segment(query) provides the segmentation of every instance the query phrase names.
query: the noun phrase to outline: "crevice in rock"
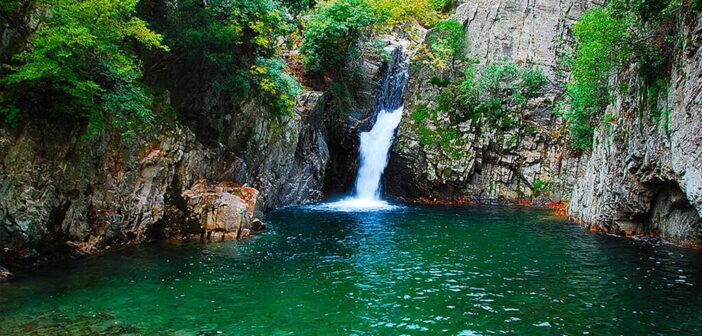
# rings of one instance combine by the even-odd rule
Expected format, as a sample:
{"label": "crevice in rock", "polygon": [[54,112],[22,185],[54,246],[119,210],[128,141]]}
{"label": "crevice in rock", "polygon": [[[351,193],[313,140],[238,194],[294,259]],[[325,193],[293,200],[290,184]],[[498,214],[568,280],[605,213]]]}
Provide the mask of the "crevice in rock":
{"label": "crevice in rock", "polygon": [[654,184],[650,189],[656,191],[650,202],[650,208],[648,212],[642,216],[645,232],[650,233],[665,232],[664,238],[677,242],[685,242],[694,244],[698,244],[702,242],[702,218],[700,218],[695,208],[687,198],[678,184],[672,181],[667,181]]}

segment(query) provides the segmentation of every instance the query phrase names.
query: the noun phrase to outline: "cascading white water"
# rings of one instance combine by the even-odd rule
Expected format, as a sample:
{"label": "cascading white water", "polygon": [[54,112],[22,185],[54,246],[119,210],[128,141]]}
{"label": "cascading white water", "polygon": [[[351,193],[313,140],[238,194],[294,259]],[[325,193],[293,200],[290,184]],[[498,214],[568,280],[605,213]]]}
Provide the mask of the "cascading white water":
{"label": "cascading white water", "polygon": [[361,133],[359,151],[359,169],[356,178],[354,194],[337,202],[319,204],[312,207],[317,209],[343,211],[367,211],[397,208],[381,199],[381,178],[388,161],[388,154],[393,141],[395,131],[401,120],[403,112],[402,96],[407,77],[408,62],[410,57],[405,53],[408,41],[397,41],[388,51],[393,51],[393,61],[389,63],[388,76],[382,81],[380,92],[373,110],[377,112],[375,122],[370,131]]}
{"label": "cascading white water", "polygon": [[352,196],[333,203],[326,203],[316,206],[317,209],[342,211],[365,211],[395,209],[396,207],[381,199],[380,194],[380,183],[383,172],[388,162],[388,153],[392,144],[395,131],[401,121],[403,110],[403,105],[391,111],[381,110],[378,114],[376,122],[370,131],[362,133],[360,137],[360,164],[355,185],[355,192]]}
{"label": "cascading white water", "polygon": [[363,200],[374,201],[380,200],[380,181],[384,170],[388,162],[388,152],[392,144],[395,130],[399,124],[402,117],[403,108],[402,106],[392,111],[383,110],[378,114],[376,122],[371,130],[367,132],[363,132],[360,137],[360,165],[355,185],[355,193],[354,198]]}

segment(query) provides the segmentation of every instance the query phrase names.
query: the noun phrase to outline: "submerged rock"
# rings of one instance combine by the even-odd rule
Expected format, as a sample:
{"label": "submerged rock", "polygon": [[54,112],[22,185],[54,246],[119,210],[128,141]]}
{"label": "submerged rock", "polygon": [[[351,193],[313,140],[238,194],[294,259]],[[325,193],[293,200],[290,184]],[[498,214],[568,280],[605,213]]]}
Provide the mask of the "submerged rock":
{"label": "submerged rock", "polygon": [[13,275],[10,271],[2,266],[0,266],[0,282],[5,282],[9,280]]}

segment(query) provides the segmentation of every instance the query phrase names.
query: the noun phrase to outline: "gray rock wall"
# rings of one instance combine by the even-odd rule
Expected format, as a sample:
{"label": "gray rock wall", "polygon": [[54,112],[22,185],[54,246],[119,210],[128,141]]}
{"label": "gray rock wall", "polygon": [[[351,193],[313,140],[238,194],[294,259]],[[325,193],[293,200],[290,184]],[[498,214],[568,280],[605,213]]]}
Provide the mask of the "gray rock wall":
{"label": "gray rock wall", "polygon": [[138,243],[164,234],[162,228],[183,225],[190,209],[183,206],[180,195],[198,181],[229,181],[256,187],[263,193],[257,206],[261,209],[319,199],[328,154],[322,130],[315,121],[323,111],[317,107],[321,93],[308,91],[301,96],[295,116],[284,120],[279,128],[269,125],[270,120],[260,117],[261,110],[254,103],[246,104],[241,110],[244,115],[259,115],[249,126],[247,152],[236,153],[223,145],[202,144],[189,128],[175,122],[158,125],[130,139],[123,139],[119,134],[106,132],[94,138],[85,138],[81,132],[81,127],[70,121],[34,120],[15,130],[5,127],[0,128],[0,246],[0,265],[28,265],[44,262],[46,258],[97,252],[118,246]]}
{"label": "gray rock wall", "polygon": [[[518,64],[530,64],[543,70],[550,82],[544,92],[530,101],[526,107],[517,113],[516,125],[508,128],[492,127],[483,120],[476,122],[469,120],[450,127],[459,130],[459,138],[454,142],[451,152],[419,141],[418,124],[411,116],[420,104],[435,107],[440,88],[430,83],[429,78],[437,75],[424,68],[413,70],[405,96],[405,113],[398,131],[385,181],[386,190],[393,195],[408,199],[452,201],[491,201],[496,200],[513,201],[533,198],[539,201],[558,201],[568,198],[582,166],[580,155],[570,152],[564,127],[552,113],[553,102],[560,98],[564,76],[558,72],[558,59],[571,40],[570,28],[584,10],[592,5],[592,1],[550,1],[464,1],[458,7],[453,17],[464,25],[467,54],[480,62],[479,66],[505,58]],[[448,115],[439,115],[440,123],[448,124]]]}
{"label": "gray rock wall", "polygon": [[594,149],[583,178],[578,180],[568,211],[576,219],[604,230],[623,231],[629,234],[655,234],[683,245],[700,245],[702,241],[702,64],[702,18],[700,14],[689,13],[681,17],[678,28],[680,37],[674,51],[668,94],[659,100],[658,106],[662,114],[659,120],[644,106],[641,97],[644,89],[635,64],[625,73],[613,79],[612,87],[622,87],[626,89],[615,93],[616,101],[609,106],[607,112],[617,116],[616,123],[608,123],[597,130]]}

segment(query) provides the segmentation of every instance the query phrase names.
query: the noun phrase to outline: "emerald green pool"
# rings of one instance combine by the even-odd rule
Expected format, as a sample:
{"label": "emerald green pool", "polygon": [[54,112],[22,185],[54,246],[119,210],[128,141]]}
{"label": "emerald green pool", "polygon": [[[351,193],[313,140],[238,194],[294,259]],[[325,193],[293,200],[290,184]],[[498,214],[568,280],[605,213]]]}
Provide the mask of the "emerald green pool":
{"label": "emerald green pool", "polygon": [[273,229],[242,243],[182,244],[161,244],[127,249],[34,273],[9,284],[0,284],[0,334],[15,335],[29,334],[242,335],[584,335],[702,335],[702,254],[698,251],[586,232],[583,228],[551,216],[547,210],[516,207],[418,208],[406,207],[388,211],[364,212],[336,212],[301,207],[282,209],[267,216]]}

